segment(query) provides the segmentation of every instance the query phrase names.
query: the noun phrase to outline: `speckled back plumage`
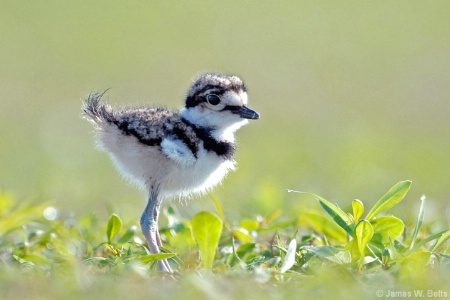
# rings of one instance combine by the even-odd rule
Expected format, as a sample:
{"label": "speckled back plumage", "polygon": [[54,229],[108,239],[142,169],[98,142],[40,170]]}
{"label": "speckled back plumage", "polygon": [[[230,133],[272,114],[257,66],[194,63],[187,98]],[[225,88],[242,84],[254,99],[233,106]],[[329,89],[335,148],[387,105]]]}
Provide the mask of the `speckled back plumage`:
{"label": "speckled back plumage", "polygon": [[208,151],[212,151],[226,159],[232,159],[235,152],[235,144],[231,142],[218,141],[211,136],[209,128],[201,128],[196,126],[185,119],[183,119],[179,113],[175,113],[163,108],[140,107],[119,109],[113,109],[110,105],[99,102],[104,93],[97,92],[89,95],[83,108],[84,112],[92,121],[98,125],[104,122],[116,125],[119,130],[125,135],[129,135],[133,136],[141,143],[148,146],[160,146],[164,137],[173,136],[183,141],[190,150],[196,159],[198,155],[200,142],[203,142],[204,148]]}

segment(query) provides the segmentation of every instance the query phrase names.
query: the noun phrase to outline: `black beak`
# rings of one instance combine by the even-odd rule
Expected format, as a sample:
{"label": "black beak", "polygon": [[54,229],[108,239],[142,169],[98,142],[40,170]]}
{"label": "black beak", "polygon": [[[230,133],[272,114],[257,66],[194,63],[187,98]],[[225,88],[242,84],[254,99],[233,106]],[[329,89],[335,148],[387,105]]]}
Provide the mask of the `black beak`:
{"label": "black beak", "polygon": [[242,106],[237,112],[237,113],[241,118],[250,119],[259,119],[260,115],[255,111],[245,106]]}

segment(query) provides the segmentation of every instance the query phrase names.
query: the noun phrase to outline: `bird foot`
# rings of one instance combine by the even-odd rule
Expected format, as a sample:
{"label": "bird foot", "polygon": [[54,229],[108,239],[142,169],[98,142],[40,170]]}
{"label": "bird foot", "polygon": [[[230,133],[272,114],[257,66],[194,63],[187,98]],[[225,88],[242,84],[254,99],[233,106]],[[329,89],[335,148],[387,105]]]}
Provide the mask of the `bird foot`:
{"label": "bird foot", "polygon": [[158,270],[164,272],[169,273],[173,273],[173,271],[171,267],[170,266],[169,262],[165,259],[164,260],[160,260],[157,262],[157,266]]}

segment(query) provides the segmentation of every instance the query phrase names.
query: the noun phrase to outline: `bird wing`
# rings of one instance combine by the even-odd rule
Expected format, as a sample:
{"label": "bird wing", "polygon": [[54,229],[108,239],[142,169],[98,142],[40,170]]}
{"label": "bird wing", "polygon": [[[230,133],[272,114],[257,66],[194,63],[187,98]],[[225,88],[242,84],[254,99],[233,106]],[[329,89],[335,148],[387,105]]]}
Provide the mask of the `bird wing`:
{"label": "bird wing", "polygon": [[163,154],[178,164],[188,166],[194,164],[196,160],[196,153],[198,149],[198,139],[191,128],[181,121],[179,115],[164,109],[158,108],[138,108],[132,109],[124,110],[116,114],[116,119],[112,122],[125,134],[134,136],[142,143],[149,146],[159,146]]}
{"label": "bird wing", "polygon": [[192,152],[184,142],[178,139],[173,136],[168,136],[163,139],[160,145],[162,152],[168,157],[178,164],[182,165],[187,166],[191,165],[195,163],[196,159]]}

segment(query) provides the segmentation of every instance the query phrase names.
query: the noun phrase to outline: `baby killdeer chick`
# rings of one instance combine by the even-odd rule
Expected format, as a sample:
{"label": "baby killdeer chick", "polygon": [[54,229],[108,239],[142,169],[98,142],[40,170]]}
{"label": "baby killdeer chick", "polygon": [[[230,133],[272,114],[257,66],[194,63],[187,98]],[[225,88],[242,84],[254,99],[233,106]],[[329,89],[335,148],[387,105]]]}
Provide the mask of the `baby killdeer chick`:
{"label": "baby killdeer chick", "polygon": [[[196,193],[202,193],[219,183],[229,171],[233,169],[235,164],[233,157],[236,149],[234,132],[247,123],[247,119],[258,119],[260,114],[247,107],[248,98],[245,86],[242,80],[236,76],[208,73],[197,78],[188,91],[185,102],[185,107],[178,112],[173,112],[162,108],[140,107],[117,109],[101,102],[102,93],[91,93],[83,105],[84,116],[95,125],[99,147],[109,153],[116,166],[125,177],[144,187],[148,194],[148,202],[140,220],[141,228],[151,253],[159,253],[159,247],[162,245],[158,229],[158,218],[162,198],[187,197]],[[157,267],[163,271],[172,272],[170,265],[166,260],[160,260]]]}

